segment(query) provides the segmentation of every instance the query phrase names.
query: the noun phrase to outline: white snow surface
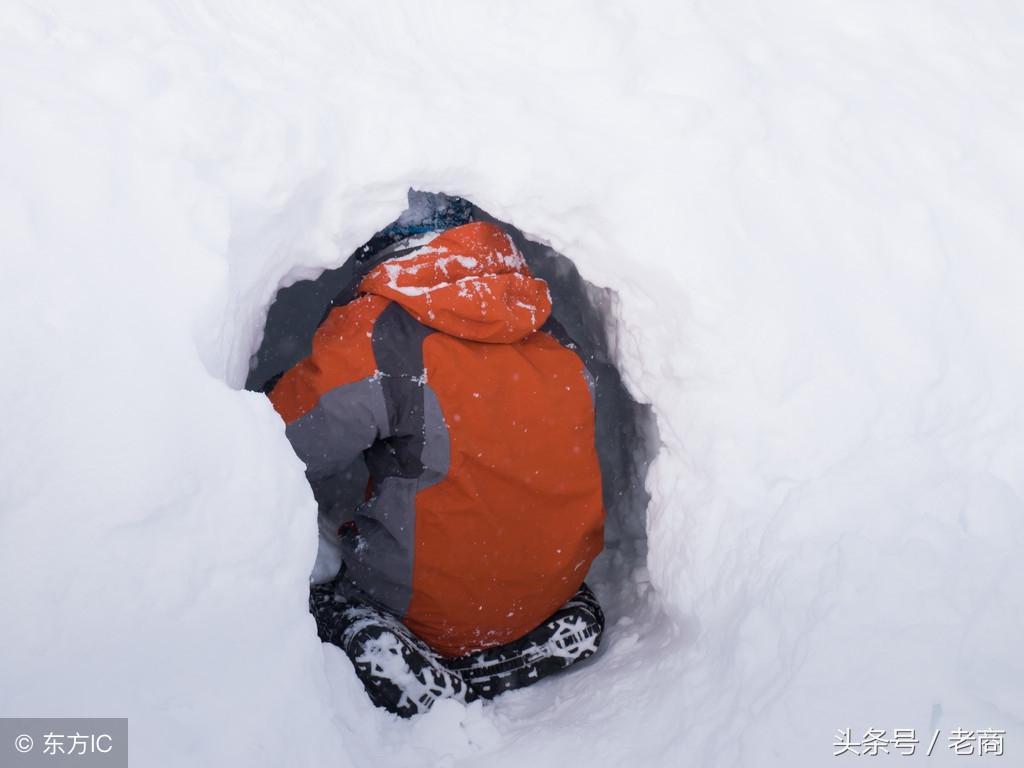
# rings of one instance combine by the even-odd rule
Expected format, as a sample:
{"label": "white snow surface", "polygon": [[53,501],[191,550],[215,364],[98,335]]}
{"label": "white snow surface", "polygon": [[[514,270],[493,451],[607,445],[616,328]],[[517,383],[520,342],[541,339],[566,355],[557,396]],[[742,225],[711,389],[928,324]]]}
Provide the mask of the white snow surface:
{"label": "white snow surface", "polygon": [[[537,2],[4,2],[0,3],[0,223],[3,439],[0,443],[0,715],[129,716],[137,766],[818,766],[830,763],[837,729],[916,727],[924,749],[933,728],[943,729],[933,762],[960,765],[945,742],[950,729],[1006,728],[1007,766],[1024,754],[1024,419],[1024,98],[1024,8],[995,1],[553,3]],[[648,554],[611,553],[591,576],[610,613],[603,653],[577,670],[484,705],[447,702],[407,722],[372,708],[341,651],[317,642],[305,595],[317,541],[315,501],[266,398],[240,389],[276,288],[334,265],[403,210],[407,187],[461,194],[571,258],[590,282],[616,290],[617,360],[636,399],[654,404],[662,445],[649,475]]]}

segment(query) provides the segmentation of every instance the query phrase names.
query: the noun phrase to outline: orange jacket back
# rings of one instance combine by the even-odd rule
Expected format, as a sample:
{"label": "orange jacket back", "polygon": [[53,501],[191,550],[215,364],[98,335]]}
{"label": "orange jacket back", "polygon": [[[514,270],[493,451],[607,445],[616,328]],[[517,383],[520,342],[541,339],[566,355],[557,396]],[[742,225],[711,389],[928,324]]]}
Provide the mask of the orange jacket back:
{"label": "orange jacket back", "polygon": [[533,276],[509,237],[496,225],[473,222],[436,235],[378,266],[361,282],[359,299],[331,311],[316,333],[311,354],[282,376],[269,397],[287,424],[286,433],[313,481],[344,471],[355,461],[365,460],[372,482],[369,496],[339,535],[349,586],[364,597],[396,613],[419,636],[444,655],[457,656],[515,640],[537,626],[575,593],[603,544],[604,512],[594,426],[593,383],[571,343],[550,319],[551,301],[545,282]]}

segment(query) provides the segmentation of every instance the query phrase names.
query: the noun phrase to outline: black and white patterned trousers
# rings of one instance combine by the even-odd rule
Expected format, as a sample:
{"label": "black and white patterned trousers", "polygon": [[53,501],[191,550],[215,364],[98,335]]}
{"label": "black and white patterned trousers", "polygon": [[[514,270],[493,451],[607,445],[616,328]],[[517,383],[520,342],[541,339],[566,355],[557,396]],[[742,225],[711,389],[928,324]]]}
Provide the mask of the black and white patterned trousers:
{"label": "black and white patterned trousers", "polygon": [[537,628],[514,642],[453,659],[440,656],[415,635],[393,614],[356,599],[344,596],[337,582],[313,586],[311,590],[310,609],[316,620],[320,639],[341,647],[353,662],[356,672],[373,703],[403,717],[425,712],[440,698],[453,698],[467,703],[476,699],[491,699],[503,692],[523,688],[594,654],[599,647],[604,626],[603,612],[591,590],[584,583],[570,600]]}

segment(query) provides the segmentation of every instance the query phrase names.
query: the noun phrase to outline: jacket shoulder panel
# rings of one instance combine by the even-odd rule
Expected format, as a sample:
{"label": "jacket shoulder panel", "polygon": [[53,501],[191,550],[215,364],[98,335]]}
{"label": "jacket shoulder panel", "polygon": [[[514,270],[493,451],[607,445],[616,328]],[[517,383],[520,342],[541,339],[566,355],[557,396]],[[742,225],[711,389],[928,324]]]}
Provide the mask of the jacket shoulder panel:
{"label": "jacket shoulder panel", "polygon": [[334,308],[317,330],[313,340],[311,354],[285,373],[269,395],[272,405],[289,425],[314,409],[322,396],[337,388],[375,375],[378,367],[373,344],[373,331],[376,321],[391,302],[379,296],[365,296],[343,306]]}

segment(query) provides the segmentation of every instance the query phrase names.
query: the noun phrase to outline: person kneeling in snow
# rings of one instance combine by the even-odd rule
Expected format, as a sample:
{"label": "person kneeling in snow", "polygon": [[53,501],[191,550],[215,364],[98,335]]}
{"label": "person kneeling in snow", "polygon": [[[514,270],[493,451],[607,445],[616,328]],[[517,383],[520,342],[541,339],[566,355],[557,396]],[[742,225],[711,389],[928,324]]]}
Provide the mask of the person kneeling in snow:
{"label": "person kneeling in snow", "polygon": [[365,502],[326,532],[317,561],[332,562],[331,578],[312,587],[310,603],[321,639],[343,648],[374,703],[404,717],[425,711],[440,697],[468,702],[526,686],[596,652],[605,623],[600,605],[582,580],[603,544],[602,482],[595,440],[593,383],[571,340],[552,318],[548,284],[532,275],[510,237],[495,224],[475,221],[400,240],[364,257],[375,263],[360,283],[357,299],[330,310],[315,333],[311,354],[282,375],[268,394],[287,425],[286,433],[316,489],[362,457],[371,475]]}

